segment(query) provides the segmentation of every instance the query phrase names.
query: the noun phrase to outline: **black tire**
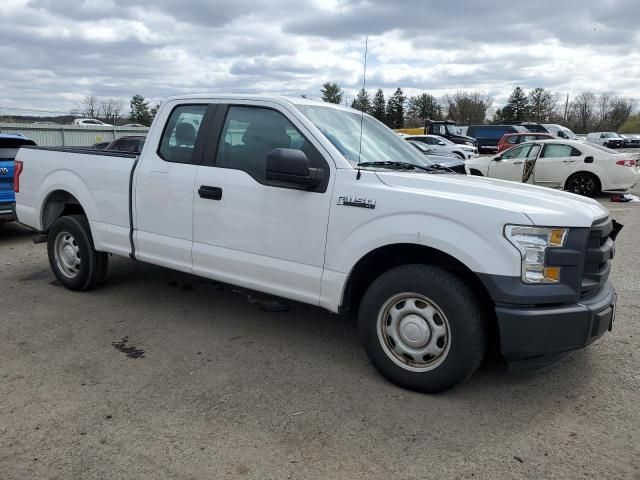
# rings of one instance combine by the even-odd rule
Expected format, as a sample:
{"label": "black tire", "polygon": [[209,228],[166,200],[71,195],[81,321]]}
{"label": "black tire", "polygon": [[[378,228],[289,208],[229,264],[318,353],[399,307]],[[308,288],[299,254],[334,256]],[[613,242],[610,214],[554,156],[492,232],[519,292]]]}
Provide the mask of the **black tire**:
{"label": "black tire", "polygon": [[78,291],[83,291],[91,289],[103,283],[108,267],[108,255],[103,252],[97,252],[94,247],[89,224],[87,218],[82,215],[71,215],[58,218],[49,229],[47,247],[50,266],[55,276],[62,285],[71,290]]}
{"label": "black tire", "polygon": [[600,193],[601,188],[601,184],[597,176],[588,172],[579,172],[570,176],[567,180],[565,186],[565,190],[576,194],[591,197]]}
{"label": "black tire", "polygon": [[[394,268],[381,275],[370,285],[361,302],[358,321],[359,336],[373,365],[386,379],[404,388],[427,393],[437,393],[451,388],[468,378],[476,371],[483,359],[487,345],[486,313],[474,293],[464,281],[440,267],[418,264],[412,264]],[[424,345],[417,346],[417,350],[432,347],[445,350],[438,357],[428,354],[413,363],[407,359],[412,356],[402,357],[394,349],[400,349],[404,337],[399,332],[396,336],[396,344],[388,333],[390,328],[392,311],[400,312],[401,319],[392,323],[398,324],[398,332],[411,326],[412,318],[421,318],[424,323],[448,332],[446,339],[430,327],[425,328],[431,332]],[[412,313],[412,308],[434,308],[436,312],[431,314],[431,320]],[[427,333],[422,339],[408,339],[415,342],[425,341]],[[439,319],[443,324],[435,325],[441,312],[444,316]],[[409,295],[403,307],[402,303],[403,295]],[[424,298],[429,305],[424,307],[420,304]]]}

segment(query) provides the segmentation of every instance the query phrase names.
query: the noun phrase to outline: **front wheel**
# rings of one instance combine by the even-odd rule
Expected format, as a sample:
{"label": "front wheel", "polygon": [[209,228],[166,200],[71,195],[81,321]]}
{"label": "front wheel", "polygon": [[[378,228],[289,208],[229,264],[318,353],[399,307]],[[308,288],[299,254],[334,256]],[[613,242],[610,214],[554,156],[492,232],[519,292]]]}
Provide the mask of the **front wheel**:
{"label": "front wheel", "polygon": [[591,173],[581,172],[573,175],[566,181],[565,190],[577,194],[590,197],[599,193],[600,187],[600,183],[597,177]]}
{"label": "front wheel", "polygon": [[49,229],[47,247],[50,266],[55,276],[62,285],[71,290],[82,291],[90,289],[102,283],[106,274],[108,265],[108,257],[106,253],[95,250],[88,221],[84,215],[71,215],[58,218]]}
{"label": "front wheel", "polygon": [[376,279],[367,290],[361,303],[358,324],[360,338],[372,363],[385,378],[402,387],[422,392],[433,393],[444,391],[463,381],[474,373],[483,359],[486,347],[485,312],[477,298],[465,282],[442,268],[426,265],[415,264],[401,266],[388,271]]}

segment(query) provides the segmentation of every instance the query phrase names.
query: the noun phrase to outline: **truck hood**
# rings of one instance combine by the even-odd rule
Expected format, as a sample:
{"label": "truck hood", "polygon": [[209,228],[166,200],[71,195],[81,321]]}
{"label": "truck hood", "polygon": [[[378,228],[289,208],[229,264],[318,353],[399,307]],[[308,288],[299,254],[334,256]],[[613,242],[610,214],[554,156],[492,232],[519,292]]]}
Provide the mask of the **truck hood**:
{"label": "truck hood", "polygon": [[436,175],[412,172],[376,171],[378,178],[385,184],[391,187],[426,195],[430,194],[479,203],[522,213],[528,217],[534,225],[543,226],[590,227],[594,221],[607,217],[610,212],[595,200],[566,192],[553,190],[548,188],[483,177],[456,175]]}

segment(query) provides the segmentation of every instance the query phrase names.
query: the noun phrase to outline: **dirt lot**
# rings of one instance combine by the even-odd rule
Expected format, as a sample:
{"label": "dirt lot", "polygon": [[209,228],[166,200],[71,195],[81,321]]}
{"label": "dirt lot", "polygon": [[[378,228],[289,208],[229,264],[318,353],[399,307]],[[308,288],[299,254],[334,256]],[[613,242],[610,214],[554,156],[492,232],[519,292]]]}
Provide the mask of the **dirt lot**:
{"label": "dirt lot", "polygon": [[15,479],[306,478],[459,478],[472,479],[571,478],[640,479],[640,204],[607,204],[615,218],[626,225],[618,240],[613,279],[620,295],[615,330],[586,350],[577,352],[549,371],[510,375],[499,362],[488,362],[469,382],[447,393],[431,397],[402,390],[384,381],[372,368],[356,339],[354,323],[319,309],[291,302],[287,312],[265,312],[255,297],[199,278],[114,258],[107,285],[90,293],[72,293],[57,285],[47,263],[45,246],[31,244],[31,233],[15,224],[0,226],[0,479]]}

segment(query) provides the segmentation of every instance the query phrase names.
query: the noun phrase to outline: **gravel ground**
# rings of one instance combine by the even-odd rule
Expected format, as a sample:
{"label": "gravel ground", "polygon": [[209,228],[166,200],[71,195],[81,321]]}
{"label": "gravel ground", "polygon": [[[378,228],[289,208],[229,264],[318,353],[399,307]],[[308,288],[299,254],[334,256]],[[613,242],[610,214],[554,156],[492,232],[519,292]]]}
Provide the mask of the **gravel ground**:
{"label": "gravel ground", "polygon": [[620,295],[615,330],[595,344],[543,372],[512,374],[496,361],[487,362],[471,380],[446,394],[431,396],[404,391],[386,382],[373,370],[357,341],[353,321],[292,301],[287,312],[264,311],[261,296],[161,268],[113,259],[107,286],[88,293],[73,293],[57,285],[47,263],[45,246],[31,244],[31,233],[16,224],[0,225],[0,468],[0,479],[11,479],[310,478],[416,478],[513,479],[640,478],[640,254],[640,204],[611,204],[604,198],[614,217],[626,225],[618,241],[612,277]]}

